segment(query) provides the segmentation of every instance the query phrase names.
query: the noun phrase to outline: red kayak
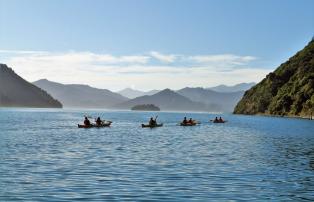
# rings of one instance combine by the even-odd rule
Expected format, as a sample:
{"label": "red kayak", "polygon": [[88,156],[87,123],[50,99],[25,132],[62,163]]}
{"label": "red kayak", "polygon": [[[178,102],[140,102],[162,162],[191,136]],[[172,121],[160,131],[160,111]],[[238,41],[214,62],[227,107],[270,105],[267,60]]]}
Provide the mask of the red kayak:
{"label": "red kayak", "polygon": [[192,122],[194,123],[180,123],[180,126],[194,126],[198,123]]}
{"label": "red kayak", "polygon": [[96,128],[109,127],[111,124],[111,122],[107,122],[109,123],[104,123],[100,125],[94,124],[88,125],[84,125],[78,124],[78,128]]}

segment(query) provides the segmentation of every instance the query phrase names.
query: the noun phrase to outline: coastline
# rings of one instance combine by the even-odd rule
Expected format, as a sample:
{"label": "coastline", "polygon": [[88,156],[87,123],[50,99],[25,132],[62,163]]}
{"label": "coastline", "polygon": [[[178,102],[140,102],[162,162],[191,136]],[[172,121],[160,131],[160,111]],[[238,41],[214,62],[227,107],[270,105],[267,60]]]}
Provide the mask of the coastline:
{"label": "coastline", "polygon": [[264,113],[250,114],[232,113],[235,115],[256,116],[274,117],[279,118],[290,118],[301,119],[310,120],[314,120],[314,119],[313,115],[311,118],[309,114],[309,116],[293,115],[277,115]]}

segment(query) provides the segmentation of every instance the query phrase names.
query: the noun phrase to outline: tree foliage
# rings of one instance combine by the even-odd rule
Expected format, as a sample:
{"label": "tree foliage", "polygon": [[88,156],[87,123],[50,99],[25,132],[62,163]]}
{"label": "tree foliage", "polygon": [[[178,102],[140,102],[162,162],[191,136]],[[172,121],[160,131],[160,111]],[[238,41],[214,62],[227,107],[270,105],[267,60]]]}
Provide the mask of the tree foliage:
{"label": "tree foliage", "polygon": [[314,41],[312,40],[305,48],[292,57],[286,62],[280,65],[274,72],[270,73],[259,83],[246,92],[235,108],[234,113],[241,114],[266,114],[288,116],[306,116],[310,114],[314,111]]}

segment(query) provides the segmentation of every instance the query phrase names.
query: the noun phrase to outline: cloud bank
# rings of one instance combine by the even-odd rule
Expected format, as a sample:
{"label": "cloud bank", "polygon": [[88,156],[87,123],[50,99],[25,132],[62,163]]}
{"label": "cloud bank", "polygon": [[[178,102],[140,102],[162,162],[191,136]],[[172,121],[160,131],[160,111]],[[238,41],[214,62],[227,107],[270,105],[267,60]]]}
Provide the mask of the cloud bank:
{"label": "cloud bank", "polygon": [[257,68],[252,64],[258,59],[253,56],[243,56],[230,54],[208,55],[194,55],[164,54],[154,51],[144,54],[115,56],[117,55],[95,53],[91,52],[80,52],[72,51],[59,53],[42,51],[22,51],[0,50],[2,62],[7,64],[15,70],[20,75],[29,81],[33,81],[44,78],[54,81],[64,83],[80,83],[102,88],[117,90],[131,86],[143,90],[170,88],[177,89],[188,86],[195,87],[207,87],[222,84],[232,85],[237,83],[246,82],[259,82],[271,69]]}
{"label": "cloud bank", "polygon": [[151,51],[150,55],[156,59],[162,62],[167,63],[171,63],[175,62],[176,58],[176,56],[174,55],[168,55],[162,54],[158,52],[154,51]]}

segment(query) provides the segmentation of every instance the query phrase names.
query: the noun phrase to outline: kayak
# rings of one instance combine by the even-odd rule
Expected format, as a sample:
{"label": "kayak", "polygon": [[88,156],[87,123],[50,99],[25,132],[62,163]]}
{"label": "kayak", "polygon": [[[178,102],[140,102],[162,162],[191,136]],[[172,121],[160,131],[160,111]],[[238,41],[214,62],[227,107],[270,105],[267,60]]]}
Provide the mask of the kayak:
{"label": "kayak", "polygon": [[142,124],[142,126],[141,124],[142,128],[150,128],[161,127],[164,125],[162,124],[151,125],[147,124]]}
{"label": "kayak", "polygon": [[194,126],[198,123],[195,122],[191,123],[182,123],[181,121],[180,126]]}
{"label": "kayak", "polygon": [[226,121],[213,121],[213,123],[224,123],[228,121]]}
{"label": "kayak", "polygon": [[78,128],[96,128],[109,127],[111,124],[111,122],[107,122],[109,123],[104,123],[100,125],[93,124],[89,125],[84,125],[78,124]]}

